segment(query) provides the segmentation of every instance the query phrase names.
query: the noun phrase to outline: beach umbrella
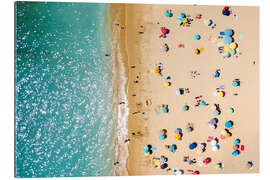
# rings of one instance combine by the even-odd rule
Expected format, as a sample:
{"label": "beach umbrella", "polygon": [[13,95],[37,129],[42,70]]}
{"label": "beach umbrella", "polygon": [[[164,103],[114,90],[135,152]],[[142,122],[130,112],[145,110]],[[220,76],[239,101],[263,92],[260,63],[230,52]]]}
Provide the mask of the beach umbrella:
{"label": "beach umbrella", "polygon": [[209,158],[207,158],[203,160],[203,163],[206,165],[210,163],[211,161],[211,159]]}
{"label": "beach umbrella", "polygon": [[148,146],[144,146],[144,151],[149,151],[149,147]]}
{"label": "beach umbrella", "polygon": [[184,13],[180,13],[179,18],[185,18],[186,17]]}
{"label": "beach umbrella", "polygon": [[222,14],[225,16],[229,16],[230,15],[230,11],[228,6],[225,6],[222,11]]}
{"label": "beach umbrella", "polygon": [[234,145],[239,145],[240,143],[240,139],[236,139],[234,142]]}
{"label": "beach umbrella", "polygon": [[225,136],[227,138],[231,137],[231,133],[228,132]]}
{"label": "beach umbrella", "polygon": [[169,148],[171,152],[176,152],[176,145],[170,145]]}
{"label": "beach umbrella", "polygon": [[217,94],[218,97],[224,97],[224,95],[223,91],[219,91]]}
{"label": "beach umbrella", "polygon": [[233,86],[235,87],[239,86],[239,81],[234,80],[232,83]]}
{"label": "beach umbrella", "polygon": [[216,118],[212,118],[209,123],[210,124],[214,125],[217,124],[218,119]]}
{"label": "beach umbrella", "polygon": [[205,106],[206,104],[206,103],[203,99],[200,104],[201,106]]}
{"label": "beach umbrella", "polygon": [[197,34],[192,37],[196,40],[200,40],[201,36],[200,38],[200,35]]}
{"label": "beach umbrella", "polygon": [[180,94],[184,94],[184,89],[183,88],[179,88],[179,90]]}
{"label": "beach umbrella", "polygon": [[195,143],[190,143],[189,145],[189,149],[192,150],[196,148],[197,144],[194,142]]}
{"label": "beach umbrella", "polygon": [[240,147],[241,151],[244,151],[244,145],[241,145]]}
{"label": "beach umbrella", "polygon": [[177,140],[180,140],[181,138],[181,134],[177,134],[173,137]]}
{"label": "beach umbrella", "polygon": [[220,115],[221,112],[219,110],[215,110],[214,113],[214,115]]}
{"label": "beach umbrella", "polygon": [[229,58],[231,56],[230,53],[225,53],[224,57],[227,58]]}
{"label": "beach umbrella", "polygon": [[159,161],[155,161],[155,163],[154,164],[159,167],[161,164],[161,162]]}
{"label": "beach umbrella", "polygon": [[231,49],[235,50],[237,47],[237,43],[233,42],[232,43],[231,42],[229,46],[230,48]]}
{"label": "beach umbrella", "polygon": [[214,77],[216,78],[220,76],[220,72],[216,71]]}
{"label": "beach umbrella", "polygon": [[232,107],[228,109],[227,112],[227,113],[231,114],[235,111],[234,110]]}
{"label": "beach umbrella", "polygon": [[168,76],[164,78],[165,81],[169,81],[171,78],[172,77]]}
{"label": "beach umbrella", "polygon": [[172,17],[172,13],[171,12],[167,10],[165,14],[166,17]]}
{"label": "beach umbrella", "polygon": [[189,110],[189,106],[186,105],[182,107],[183,112],[184,111],[188,111]]}
{"label": "beach umbrella", "polygon": [[233,122],[231,121],[226,121],[225,123],[225,127],[229,129],[232,128],[233,124]]}
{"label": "beach umbrella", "polygon": [[168,32],[168,31],[164,26],[161,30],[161,31],[163,34],[167,34]]}
{"label": "beach umbrella", "polygon": [[224,166],[223,163],[217,163],[216,168],[217,169],[223,169]]}
{"label": "beach umbrella", "polygon": [[186,18],[185,18],[181,21],[184,23],[188,23],[188,19]]}
{"label": "beach umbrella", "polygon": [[162,108],[162,113],[168,113],[168,109],[165,107]]}
{"label": "beach umbrella", "polygon": [[223,49],[225,53],[227,53],[231,50],[229,46],[230,45],[225,45]]}
{"label": "beach umbrella", "polygon": [[230,54],[234,54],[232,55],[236,54],[236,51],[233,49],[231,49],[230,52]]}
{"label": "beach umbrella", "polygon": [[247,165],[250,170],[253,166],[253,162],[252,161],[248,161]]}
{"label": "beach umbrella", "polygon": [[238,156],[240,152],[239,150],[236,150],[232,152],[233,157],[234,156]]}
{"label": "beach umbrella", "polygon": [[239,149],[239,145],[233,145],[233,150],[238,150]]}
{"label": "beach umbrella", "polygon": [[159,138],[160,140],[164,140],[165,138],[164,134],[163,136],[162,134]]}
{"label": "beach umbrella", "polygon": [[166,163],[162,164],[161,164],[160,168],[162,169],[166,169],[168,166],[168,164]]}
{"label": "beach umbrella", "polygon": [[194,52],[194,54],[198,55],[199,53],[200,55],[200,50],[199,49],[195,49]]}
{"label": "beach umbrella", "polygon": [[156,73],[160,73],[161,71],[159,67],[156,67],[154,71]]}
{"label": "beach umbrella", "polygon": [[162,51],[167,52],[169,50],[168,46],[164,45],[165,46],[161,46]]}
{"label": "beach umbrella", "polygon": [[182,22],[184,18],[180,17],[176,20],[178,20],[178,22]]}
{"label": "beach umbrella", "polygon": [[165,86],[169,87],[170,85],[171,87],[171,82],[165,82]]}
{"label": "beach umbrella", "polygon": [[232,37],[228,36],[227,35],[224,39],[224,43],[228,45],[232,43],[233,40]]}
{"label": "beach umbrella", "polygon": [[224,32],[225,35],[228,36],[232,36],[234,32],[233,31],[232,29],[226,29]]}

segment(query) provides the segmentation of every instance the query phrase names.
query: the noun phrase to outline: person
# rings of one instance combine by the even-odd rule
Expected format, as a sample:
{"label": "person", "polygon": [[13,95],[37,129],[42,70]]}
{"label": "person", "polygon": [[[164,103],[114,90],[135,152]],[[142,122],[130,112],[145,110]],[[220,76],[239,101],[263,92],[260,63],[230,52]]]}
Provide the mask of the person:
{"label": "person", "polygon": [[173,145],[165,145],[165,147],[169,149],[171,152],[175,153],[177,149],[177,148],[176,144],[171,144]]}
{"label": "person", "polygon": [[171,10],[166,10],[165,16],[168,17],[172,17],[173,15]]}

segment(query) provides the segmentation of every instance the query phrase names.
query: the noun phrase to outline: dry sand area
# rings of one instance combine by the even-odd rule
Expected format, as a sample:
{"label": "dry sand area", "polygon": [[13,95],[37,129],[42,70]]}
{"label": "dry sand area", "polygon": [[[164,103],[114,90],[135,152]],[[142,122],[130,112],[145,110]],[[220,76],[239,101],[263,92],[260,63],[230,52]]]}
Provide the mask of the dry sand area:
{"label": "dry sand area", "polygon": [[[231,13],[228,17],[222,14],[223,6],[205,6],[193,5],[189,6],[179,5],[149,5],[127,4],[122,15],[125,15],[125,37],[126,45],[128,77],[128,94],[130,113],[128,121],[129,137],[129,156],[127,160],[128,175],[147,175],[174,174],[173,168],[184,170],[184,174],[192,174],[191,170],[198,171],[202,174],[225,173],[259,173],[259,167],[259,7],[242,7],[234,6],[230,7]],[[229,58],[225,58],[219,53],[217,42],[223,42],[225,36],[219,37],[220,33],[229,28],[234,30],[233,38],[238,45],[236,52],[241,54],[233,55]],[[155,167],[153,158],[162,156],[168,157],[168,168],[164,169]],[[225,128],[225,122],[230,120],[233,122],[233,126],[229,131],[233,135],[224,139],[220,138],[221,133]],[[190,16],[190,26],[180,26],[177,22],[180,12]],[[212,151],[211,142],[207,141],[209,136],[217,137],[220,150]],[[232,156],[234,141],[240,138],[239,155]],[[144,146],[150,144],[156,148],[149,157],[144,154]],[[168,105],[169,112],[158,114],[155,109],[162,104]],[[162,76],[153,72],[158,62],[163,62]],[[213,118],[218,118],[217,129],[210,129],[208,123]],[[176,128],[181,128],[183,133],[182,141],[174,138]],[[204,101],[210,105],[195,106],[197,96],[202,96]],[[183,161],[184,156],[188,156],[192,159],[195,158],[198,162],[191,165]],[[219,89],[226,93],[224,97],[218,97],[213,94],[223,85],[224,89]],[[190,93],[186,93],[177,96],[176,91],[180,88],[189,88]],[[161,27],[165,27],[170,30],[166,38],[161,37]],[[159,139],[161,129],[167,129],[167,138],[163,140]],[[171,152],[165,145],[177,144],[177,149],[175,153]],[[210,18],[217,25],[213,28],[203,22]],[[206,143],[206,150],[202,153],[198,153],[200,143]],[[221,115],[214,115],[215,108],[214,104],[219,104]],[[194,127],[193,132],[186,132],[186,126],[190,122]],[[211,163],[201,165],[200,161],[211,157]],[[169,52],[164,52],[160,47],[166,43],[169,47]],[[234,87],[231,83],[236,79],[240,79],[240,86]],[[167,87],[164,79],[170,75],[171,86]],[[189,146],[193,141],[199,145],[194,149],[190,151]],[[165,11],[171,9],[173,17],[165,17]],[[253,161],[253,168],[247,168],[247,161]],[[217,69],[220,69],[220,76],[215,79],[214,75]],[[205,48],[198,55],[193,52],[197,49]],[[197,71],[197,77],[191,77],[191,71]],[[222,163],[224,167],[220,169],[216,168],[217,163]],[[181,110],[184,105],[190,106],[188,111]],[[201,36],[200,40],[196,40],[192,37],[197,34]],[[226,111],[231,107],[235,110],[231,114]],[[201,19],[196,19],[197,14],[201,14]],[[244,145],[244,151],[240,149],[241,145]],[[182,43],[185,47],[178,47]]]}

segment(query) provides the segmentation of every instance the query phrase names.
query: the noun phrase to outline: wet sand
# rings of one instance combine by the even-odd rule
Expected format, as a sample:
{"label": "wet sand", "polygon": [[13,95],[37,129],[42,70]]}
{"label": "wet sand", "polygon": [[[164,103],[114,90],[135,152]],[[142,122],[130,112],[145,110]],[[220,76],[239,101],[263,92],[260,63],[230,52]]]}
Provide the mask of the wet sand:
{"label": "wet sand", "polygon": [[[126,59],[125,57],[128,80],[128,105],[130,109],[128,120],[128,132],[130,140],[128,148],[129,153],[126,166],[128,171],[128,175],[146,175],[173,174],[173,172],[154,168],[152,157],[158,157],[162,155],[168,157],[168,168],[183,169],[185,174],[190,174],[187,170],[198,170],[201,174],[218,173],[259,173],[259,167],[259,34],[259,7],[232,7],[232,14],[226,17],[221,14],[223,7],[219,6],[192,6],[170,5],[141,5],[127,4],[125,10],[125,29],[123,34],[125,41]],[[242,53],[238,58],[232,57],[227,60],[218,53],[217,42],[211,41],[227,28],[231,28],[235,31],[234,38],[238,45],[237,51]],[[183,162],[184,155],[195,159],[210,157],[213,161],[205,167],[201,167],[196,164],[192,165]],[[190,15],[193,20],[189,27],[181,27],[176,23],[180,12]],[[225,129],[224,122],[231,120],[235,123],[231,129],[232,137],[223,140],[219,138],[221,131]],[[188,146],[190,142],[207,143],[206,151],[200,154],[193,150],[189,150]],[[245,150],[236,157],[232,157],[233,143],[238,137],[241,141],[241,145],[245,145]],[[212,152],[210,145],[207,141],[208,136],[218,137],[220,146],[220,151]],[[142,147],[149,144],[158,148],[151,156],[145,157]],[[167,103],[170,113],[157,115],[155,111],[156,106]],[[221,84],[225,86],[226,95],[222,98],[214,97],[213,93]],[[158,62],[162,62],[164,66],[163,77],[152,72]],[[184,132],[182,140],[177,142],[174,138],[174,132],[175,128],[181,128]],[[218,127],[214,130],[210,130],[208,126],[209,120],[215,117],[219,118]],[[209,106],[203,106],[195,107],[196,102],[195,97],[202,95]],[[159,141],[159,131],[164,128],[168,130],[168,137],[163,141]],[[159,37],[161,33],[160,28],[165,26],[171,31],[165,39]],[[191,92],[180,96],[176,95],[176,90],[180,88],[188,88]],[[212,18],[216,26],[213,30],[203,22],[208,18]],[[175,154],[163,146],[168,144],[176,144],[178,148]],[[194,123],[194,131],[189,133],[185,132],[186,123]],[[213,114],[215,104],[219,104],[222,113],[217,117]],[[172,86],[167,88],[164,84],[166,75],[171,77]],[[232,81],[238,77],[241,81],[240,87],[232,87]],[[160,46],[166,42],[170,48],[167,53],[161,51]],[[204,48],[205,50],[197,56],[192,52],[197,48]],[[165,16],[166,9],[172,9],[173,17],[169,18]],[[216,163],[224,162],[224,168],[220,170],[215,169]],[[222,70],[220,78],[214,78],[213,74],[218,69]],[[255,165],[253,169],[246,168],[247,161],[252,161]],[[200,74],[195,78],[191,78],[190,71],[196,71]],[[185,112],[180,109],[186,104],[190,106],[189,111]],[[201,38],[198,42],[192,38],[196,34],[200,34]],[[231,106],[235,111],[232,115],[226,112]],[[201,19],[193,18],[199,13],[203,15]],[[243,40],[238,40],[239,34],[243,34]],[[179,48],[178,44],[184,44],[185,48]],[[238,92],[238,96],[232,95]],[[239,18],[235,19],[234,14]],[[135,131],[136,135],[132,135]]]}

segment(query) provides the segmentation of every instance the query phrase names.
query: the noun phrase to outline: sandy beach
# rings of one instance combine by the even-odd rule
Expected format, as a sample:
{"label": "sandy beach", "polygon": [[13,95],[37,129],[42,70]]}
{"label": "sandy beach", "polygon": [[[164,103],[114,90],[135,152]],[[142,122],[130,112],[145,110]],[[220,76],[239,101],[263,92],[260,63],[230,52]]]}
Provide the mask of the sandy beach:
{"label": "sandy beach", "polygon": [[[223,6],[205,6],[193,5],[189,6],[175,5],[167,5],[115,4],[110,7],[115,10],[121,6],[122,10],[119,25],[115,25],[120,31],[120,45],[125,65],[127,80],[126,86],[128,94],[128,106],[129,110],[128,123],[128,155],[126,165],[128,174],[121,171],[116,175],[145,175],[174,174],[173,168],[180,169],[186,174],[192,174],[191,170],[198,171],[202,174],[231,173],[259,173],[259,167],[259,45],[259,7],[230,7],[232,13],[228,16],[222,15]],[[233,29],[234,33],[233,37],[238,46],[236,50],[241,53],[225,59],[218,51],[217,43],[224,40],[220,37],[220,33],[229,28]],[[168,169],[155,168],[153,157],[159,157],[163,155],[168,158]],[[211,163],[201,166],[197,163],[189,164],[183,161],[184,155],[197,160],[211,158]],[[230,119],[233,123],[233,127],[229,130],[232,136],[224,139],[220,138],[221,133],[225,128],[224,123]],[[177,25],[177,19],[182,12],[191,19],[189,27],[185,27]],[[207,143],[204,153],[198,153],[196,149],[190,150],[188,145],[193,142],[199,143]],[[234,158],[232,154],[235,139],[240,139],[240,144],[244,146],[244,150],[239,150],[240,154]],[[220,149],[214,153],[211,148],[211,144],[208,140],[209,135],[217,138]],[[157,149],[149,156],[144,156],[144,147],[150,144]],[[163,104],[168,105],[169,112],[164,114],[156,112],[157,107]],[[213,118],[218,118],[217,128],[211,131],[208,122]],[[183,132],[182,140],[178,141],[174,137],[176,128],[181,128]],[[198,96],[202,96],[203,100],[209,105],[195,107]],[[225,96],[220,98],[213,95],[220,87],[226,92]],[[163,65],[162,75],[153,72],[155,68],[160,61]],[[167,129],[167,139],[159,140],[160,130]],[[162,26],[170,30],[166,38],[160,37]],[[180,88],[187,88],[191,91],[177,96],[176,91]],[[177,144],[177,149],[175,153],[171,152],[165,145]],[[216,26],[212,28],[203,22],[210,17]],[[214,115],[215,104],[219,105],[221,112],[219,116]],[[233,88],[232,81],[240,78],[241,85]],[[192,132],[186,132],[187,123],[192,123],[194,128]],[[169,47],[168,52],[163,52],[160,47],[166,43]],[[171,86],[167,87],[164,78],[170,76]],[[172,10],[173,17],[165,17],[166,10]],[[247,168],[247,161],[252,161],[254,164],[253,168]],[[221,75],[215,79],[214,74],[218,69]],[[186,105],[190,107],[188,111],[182,111],[182,107]],[[222,163],[224,167],[220,169],[215,168],[218,163]],[[201,49],[201,54],[194,54],[194,49]],[[200,34],[200,41],[193,38],[195,34]],[[234,112],[230,114],[226,112],[229,108],[233,108]],[[191,71],[195,71],[198,75],[192,76]],[[197,14],[201,14],[201,18],[196,18]]]}

